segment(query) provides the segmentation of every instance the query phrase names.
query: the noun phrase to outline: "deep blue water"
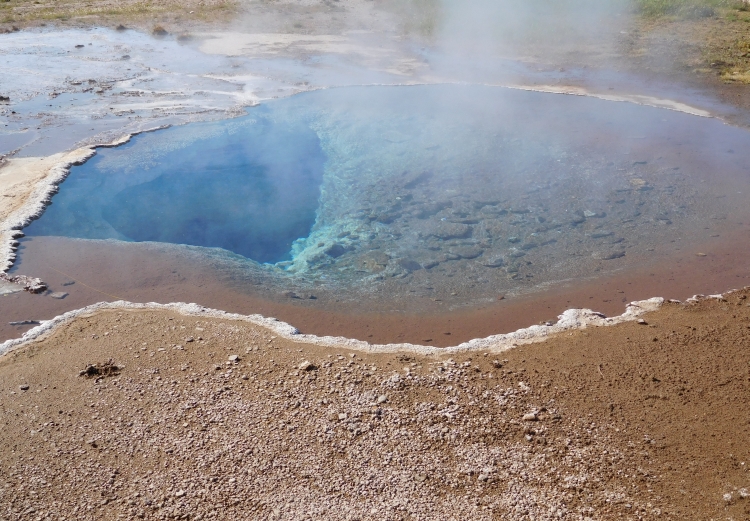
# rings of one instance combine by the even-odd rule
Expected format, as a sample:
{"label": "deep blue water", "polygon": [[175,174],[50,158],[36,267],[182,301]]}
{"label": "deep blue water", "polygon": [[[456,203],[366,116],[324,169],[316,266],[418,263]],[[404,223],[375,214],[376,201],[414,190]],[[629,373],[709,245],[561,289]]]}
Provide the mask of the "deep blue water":
{"label": "deep blue water", "polygon": [[325,160],[317,135],[305,124],[290,122],[278,123],[266,107],[259,107],[249,116],[236,121],[193,125],[135,137],[130,143],[116,149],[100,150],[97,156],[82,166],[75,167],[46,212],[25,230],[28,235],[54,235],[83,238],[113,238],[129,241],[152,241],[222,248],[260,262],[276,262],[287,259],[294,240],[308,235],[315,218]]}

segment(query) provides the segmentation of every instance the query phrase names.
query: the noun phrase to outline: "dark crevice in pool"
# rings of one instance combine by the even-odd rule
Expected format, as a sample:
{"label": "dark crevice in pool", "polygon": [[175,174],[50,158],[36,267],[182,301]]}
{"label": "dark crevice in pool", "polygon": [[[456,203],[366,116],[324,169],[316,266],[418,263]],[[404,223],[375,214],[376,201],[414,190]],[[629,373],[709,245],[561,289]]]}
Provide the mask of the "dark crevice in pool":
{"label": "dark crevice in pool", "polygon": [[28,236],[52,235],[92,239],[111,238],[135,242],[152,241],[221,248],[262,263],[288,260],[293,241],[308,235],[315,220],[326,157],[321,148],[317,134],[303,122],[285,121],[264,107],[257,107],[249,116],[230,122],[199,124],[165,130],[160,138],[139,136],[123,147],[102,151],[86,164],[73,168],[62,189],[42,216],[25,230]]}

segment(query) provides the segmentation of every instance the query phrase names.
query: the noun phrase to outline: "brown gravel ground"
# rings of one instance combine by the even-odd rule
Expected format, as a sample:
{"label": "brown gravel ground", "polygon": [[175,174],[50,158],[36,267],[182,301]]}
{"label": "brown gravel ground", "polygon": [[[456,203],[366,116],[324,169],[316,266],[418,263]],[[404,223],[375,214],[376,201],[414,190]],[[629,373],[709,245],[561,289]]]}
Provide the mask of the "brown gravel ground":
{"label": "brown gravel ground", "polygon": [[[717,300],[668,305],[647,317],[647,323],[583,330],[503,353],[432,356],[363,353],[289,342],[247,323],[182,316],[165,312],[105,312],[70,323],[45,340],[6,355],[0,361],[0,519],[736,519],[750,519],[750,415],[750,309],[745,291]],[[122,369],[116,375],[78,376],[89,364],[111,360]]]}

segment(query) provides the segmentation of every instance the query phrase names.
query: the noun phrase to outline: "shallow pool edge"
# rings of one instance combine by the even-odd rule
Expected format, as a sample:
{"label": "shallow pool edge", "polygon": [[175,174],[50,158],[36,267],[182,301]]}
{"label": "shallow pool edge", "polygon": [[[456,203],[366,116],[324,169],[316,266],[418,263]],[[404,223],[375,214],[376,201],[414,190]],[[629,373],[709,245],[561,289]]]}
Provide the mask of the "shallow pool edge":
{"label": "shallow pool edge", "polygon": [[[323,347],[349,349],[372,353],[385,353],[408,352],[423,355],[445,354],[479,350],[501,352],[523,345],[541,342],[554,335],[564,332],[598,326],[610,326],[637,320],[644,314],[658,310],[666,302],[661,296],[629,303],[621,316],[609,317],[590,309],[569,309],[560,314],[555,324],[545,325],[533,325],[513,332],[469,340],[458,345],[444,348],[406,343],[382,344],[371,344],[364,341],[342,337],[322,336],[303,334],[294,326],[274,318],[257,315],[242,315],[204,307],[194,303],[134,303],[125,301],[101,302],[76,310],[70,311],[46,321],[28,331],[20,338],[8,340],[0,344],[0,356],[4,355],[31,343],[41,341],[53,334],[63,326],[81,317],[91,316],[108,311],[168,311],[188,316],[247,322],[270,330],[279,336],[294,342],[311,344]],[[711,298],[723,298],[723,295],[712,295]],[[696,300],[703,296],[695,296]]]}

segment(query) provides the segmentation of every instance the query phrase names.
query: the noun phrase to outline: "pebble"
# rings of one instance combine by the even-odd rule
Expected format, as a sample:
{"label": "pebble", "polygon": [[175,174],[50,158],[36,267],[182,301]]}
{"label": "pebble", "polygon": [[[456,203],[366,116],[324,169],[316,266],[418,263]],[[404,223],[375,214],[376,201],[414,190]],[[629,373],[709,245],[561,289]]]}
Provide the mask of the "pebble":
{"label": "pebble", "polygon": [[380,404],[385,403],[387,400],[387,396],[385,395],[380,395],[379,397],[378,395],[377,403]]}
{"label": "pebble", "polygon": [[238,355],[234,354],[228,357],[228,361],[233,363],[237,363],[240,361],[240,357]]}
{"label": "pebble", "polygon": [[66,292],[53,292],[49,294],[50,297],[56,299],[62,299],[66,298],[69,294]]}
{"label": "pebble", "polygon": [[498,256],[493,256],[481,263],[487,267],[501,267],[505,265],[505,261],[503,256],[497,255]]}
{"label": "pebble", "polygon": [[30,386],[27,384],[23,384],[19,386],[20,390],[24,391],[29,390]]}
{"label": "pebble", "polygon": [[526,414],[521,418],[525,421],[537,421],[538,417],[536,412],[531,412]]}
{"label": "pebble", "polygon": [[185,491],[181,489],[182,490],[178,490],[175,494],[175,497],[179,498],[184,496],[185,495]]}
{"label": "pebble", "polygon": [[645,319],[640,318],[635,322],[640,325],[648,325],[648,324]]}
{"label": "pebble", "polygon": [[306,360],[299,364],[298,369],[302,371],[310,371],[315,369],[316,367],[313,363],[307,360]]}
{"label": "pebble", "polygon": [[185,337],[185,342],[187,343],[195,341],[193,340],[195,339],[191,336],[190,336],[186,338]]}

